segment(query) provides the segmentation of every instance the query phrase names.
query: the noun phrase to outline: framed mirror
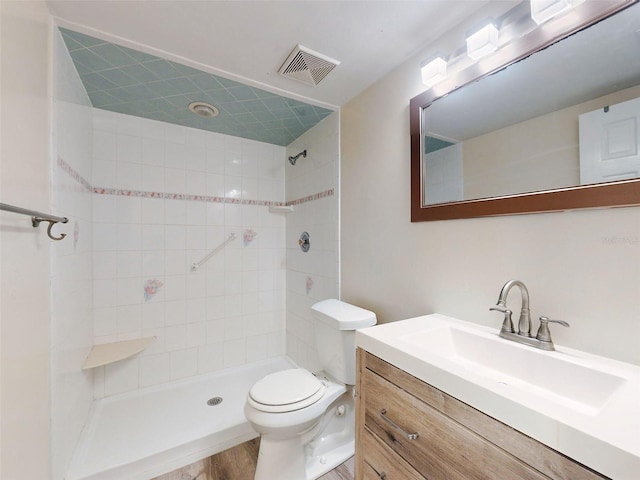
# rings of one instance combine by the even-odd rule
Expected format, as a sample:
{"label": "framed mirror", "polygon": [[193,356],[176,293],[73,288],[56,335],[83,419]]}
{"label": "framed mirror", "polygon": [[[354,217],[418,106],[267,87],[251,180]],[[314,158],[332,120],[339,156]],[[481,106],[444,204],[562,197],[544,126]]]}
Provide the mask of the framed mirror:
{"label": "framed mirror", "polygon": [[511,41],[496,51],[414,98],[410,102],[411,166],[411,221],[424,221],[557,211],[586,208],[640,205],[640,3],[636,0],[587,1],[570,11]]}

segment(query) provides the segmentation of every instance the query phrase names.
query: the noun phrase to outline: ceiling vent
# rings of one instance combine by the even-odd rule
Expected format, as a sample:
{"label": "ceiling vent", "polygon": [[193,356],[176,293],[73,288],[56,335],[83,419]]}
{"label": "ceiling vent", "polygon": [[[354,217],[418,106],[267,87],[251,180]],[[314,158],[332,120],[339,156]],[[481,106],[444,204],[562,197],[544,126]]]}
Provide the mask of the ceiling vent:
{"label": "ceiling vent", "polygon": [[340,62],[324,55],[320,54],[300,45],[297,45],[284,63],[279,69],[279,73],[283,76],[297,80],[306,84],[315,86],[327,76]]}

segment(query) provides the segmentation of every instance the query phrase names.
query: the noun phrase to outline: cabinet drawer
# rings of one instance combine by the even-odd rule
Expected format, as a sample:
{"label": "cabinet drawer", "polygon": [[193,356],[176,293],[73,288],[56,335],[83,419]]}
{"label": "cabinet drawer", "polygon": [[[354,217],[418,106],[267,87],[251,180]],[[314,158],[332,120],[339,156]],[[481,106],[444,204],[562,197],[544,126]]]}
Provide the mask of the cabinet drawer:
{"label": "cabinet drawer", "polygon": [[[366,391],[365,402],[365,426],[369,429],[424,476],[430,480],[489,480],[502,479],[543,480],[547,478],[535,470],[407,392],[369,370],[364,370],[363,387]],[[417,438],[411,440],[406,434],[417,434]]]}
{"label": "cabinet drawer", "polygon": [[364,480],[427,480],[408,464],[408,463],[368,430],[365,428],[362,440],[363,448],[365,452],[364,475]]}
{"label": "cabinet drawer", "polygon": [[[472,480],[477,479],[503,479],[610,480],[603,476],[533,439],[496,420],[371,354],[358,349],[358,387],[360,391],[357,416],[360,427],[357,434],[363,430],[365,425],[425,477],[431,480],[443,478]],[[387,410],[386,417],[410,434],[414,429],[420,436],[415,440],[408,440],[380,416],[381,410]]]}

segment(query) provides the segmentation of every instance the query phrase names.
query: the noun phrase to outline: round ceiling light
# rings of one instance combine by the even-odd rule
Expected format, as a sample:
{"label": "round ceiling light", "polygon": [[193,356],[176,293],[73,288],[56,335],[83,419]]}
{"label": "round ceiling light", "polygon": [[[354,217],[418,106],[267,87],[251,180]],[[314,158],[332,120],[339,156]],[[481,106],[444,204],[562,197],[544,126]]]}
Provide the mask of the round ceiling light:
{"label": "round ceiling light", "polygon": [[212,118],[218,116],[219,112],[217,108],[210,104],[203,102],[192,102],[188,107],[190,111],[201,117],[206,118]]}

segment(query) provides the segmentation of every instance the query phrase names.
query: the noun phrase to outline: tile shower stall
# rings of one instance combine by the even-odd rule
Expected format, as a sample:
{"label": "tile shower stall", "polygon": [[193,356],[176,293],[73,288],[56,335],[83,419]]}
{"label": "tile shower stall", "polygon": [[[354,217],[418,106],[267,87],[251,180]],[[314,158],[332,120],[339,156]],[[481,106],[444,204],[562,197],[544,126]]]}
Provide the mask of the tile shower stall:
{"label": "tile shower stall", "polygon": [[[338,295],[338,113],[331,114],[286,147],[93,108],[58,31],[55,35],[52,155],[52,209],[70,217],[66,241],[52,243],[52,337],[53,467],[55,480],[64,476],[93,400],[284,355],[308,369],[317,366],[309,306],[316,301]],[[138,356],[90,370],[80,368],[92,345],[153,336],[157,339]],[[191,267],[232,235],[236,237],[194,272]],[[311,235],[310,252],[302,253],[297,240],[304,230]],[[306,148],[308,155],[292,167],[286,158]],[[293,206],[290,213],[271,212],[269,206]]]}

